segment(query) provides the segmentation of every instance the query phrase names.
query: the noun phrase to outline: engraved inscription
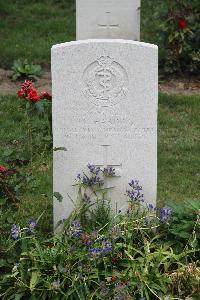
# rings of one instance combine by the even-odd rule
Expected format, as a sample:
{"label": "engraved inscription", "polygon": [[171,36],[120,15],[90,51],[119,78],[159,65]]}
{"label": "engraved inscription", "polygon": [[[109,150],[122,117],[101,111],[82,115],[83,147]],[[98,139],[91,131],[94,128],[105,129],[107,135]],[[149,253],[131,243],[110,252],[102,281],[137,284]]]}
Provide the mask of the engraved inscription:
{"label": "engraved inscription", "polygon": [[[95,130],[95,131],[85,127],[81,132],[78,128],[71,128],[67,131],[63,128],[58,129],[53,131],[55,131],[67,139],[69,138],[72,139],[91,140],[108,139],[115,138],[113,139],[119,138],[119,133],[118,131],[114,132],[112,128],[108,128],[112,130],[108,130],[104,131],[99,130],[99,131]],[[138,140],[142,139],[146,140],[151,137],[156,136],[157,132],[155,128],[132,128],[132,131],[127,131],[123,132],[123,137],[121,134],[121,139],[126,140]]]}
{"label": "engraved inscription", "polygon": [[102,56],[94,62],[89,65],[84,72],[83,77],[85,87],[84,94],[91,100],[93,104],[100,106],[104,106],[105,107],[115,105],[121,101],[126,95],[128,91],[127,87],[128,85],[128,77],[125,69],[118,63],[114,61],[111,57],[107,56]]}

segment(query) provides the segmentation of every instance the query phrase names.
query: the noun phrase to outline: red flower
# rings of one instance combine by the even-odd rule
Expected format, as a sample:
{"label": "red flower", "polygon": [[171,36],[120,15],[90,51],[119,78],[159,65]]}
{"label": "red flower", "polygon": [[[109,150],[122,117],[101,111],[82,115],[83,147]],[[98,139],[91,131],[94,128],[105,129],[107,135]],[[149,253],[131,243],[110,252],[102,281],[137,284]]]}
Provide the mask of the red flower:
{"label": "red flower", "polygon": [[41,95],[38,95],[37,91],[33,86],[32,81],[30,81],[26,80],[22,83],[21,88],[17,93],[18,97],[24,98],[30,101],[31,101],[35,102],[40,100],[41,99],[51,100],[52,98],[52,97],[49,93],[45,92],[42,92]]}
{"label": "red flower", "polygon": [[22,85],[21,88],[24,92],[28,92],[29,91],[32,89],[33,89],[32,81],[25,80]]}
{"label": "red flower", "polygon": [[0,173],[3,173],[7,171],[7,168],[1,165],[0,166]]}
{"label": "red flower", "polygon": [[17,93],[18,97],[25,98],[26,98],[28,94],[33,88],[32,81],[30,81],[26,80],[22,83],[21,88]]}
{"label": "red flower", "polygon": [[117,280],[117,277],[116,276],[112,276],[111,279],[113,281]]}
{"label": "red flower", "polygon": [[45,92],[42,92],[40,96],[40,99],[44,99],[51,100],[52,98],[52,97],[49,93]]}
{"label": "red flower", "polygon": [[187,23],[186,19],[182,18],[178,20],[178,24],[181,29],[184,29],[186,27]]}
{"label": "red flower", "polygon": [[27,96],[28,100],[32,101],[36,101],[40,100],[40,99],[39,95],[38,95],[36,90],[34,89],[30,89]]}
{"label": "red flower", "polygon": [[24,91],[22,89],[17,92],[18,97],[23,97],[24,95]]}

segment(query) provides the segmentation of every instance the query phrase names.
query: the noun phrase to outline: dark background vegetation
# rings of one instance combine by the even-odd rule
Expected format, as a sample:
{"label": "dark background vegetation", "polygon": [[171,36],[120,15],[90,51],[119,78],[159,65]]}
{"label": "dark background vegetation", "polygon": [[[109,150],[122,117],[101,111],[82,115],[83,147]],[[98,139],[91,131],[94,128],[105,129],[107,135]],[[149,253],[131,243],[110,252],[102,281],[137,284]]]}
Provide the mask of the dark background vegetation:
{"label": "dark background vegetation", "polygon": [[[20,0],[0,0],[0,67],[5,68],[9,68],[13,65],[13,60],[19,58],[23,59],[26,58],[43,65],[50,67],[50,50],[52,45],[58,43],[75,40],[76,23],[75,20],[75,0],[34,0],[30,1]],[[200,59],[200,55],[197,50],[194,56],[193,50],[197,49],[200,42],[200,34],[199,1],[195,0],[190,1],[186,0],[167,1],[159,0],[141,0],[141,40],[147,42],[153,43],[159,45],[159,58],[160,66],[164,68],[166,61],[170,60],[167,49],[175,46],[167,39],[176,32],[180,33],[174,38],[178,52],[182,46],[183,48],[181,58],[183,66],[183,70],[191,71],[191,67],[188,59],[194,58],[195,62],[191,63],[198,63]],[[187,30],[183,31],[178,28],[178,18],[187,18],[187,29],[192,31],[194,34],[187,33]],[[173,66],[169,65],[167,70],[174,71]],[[171,61],[173,64],[179,63]]]}

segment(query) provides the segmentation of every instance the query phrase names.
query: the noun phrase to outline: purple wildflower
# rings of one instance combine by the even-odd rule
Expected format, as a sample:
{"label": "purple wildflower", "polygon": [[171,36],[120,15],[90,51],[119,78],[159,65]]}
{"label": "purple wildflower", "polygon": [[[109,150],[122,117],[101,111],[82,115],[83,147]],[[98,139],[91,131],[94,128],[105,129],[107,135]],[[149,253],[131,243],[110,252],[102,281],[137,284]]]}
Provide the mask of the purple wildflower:
{"label": "purple wildflower", "polygon": [[99,256],[101,253],[101,249],[96,247],[92,247],[94,248],[90,248],[89,251],[91,256]]}
{"label": "purple wildflower", "polygon": [[88,176],[84,175],[82,181],[84,185],[90,186],[97,185],[101,185],[103,184],[103,180],[99,179],[101,178],[97,176],[96,175],[91,177],[90,179]]}
{"label": "purple wildflower", "polygon": [[155,208],[153,204],[148,204],[148,210],[151,212],[156,211],[156,206]]}
{"label": "purple wildflower", "polygon": [[129,186],[137,190],[142,190],[142,188],[143,187],[139,186],[139,181],[137,180],[132,179],[130,183],[129,181]]}
{"label": "purple wildflower", "polygon": [[108,252],[112,251],[112,243],[107,240],[103,240],[102,243],[102,247],[103,245],[102,249],[102,253],[110,253]]}
{"label": "purple wildflower", "polygon": [[161,222],[170,221],[170,220],[172,216],[172,212],[173,212],[171,208],[169,207],[165,207],[163,208],[162,208],[159,210],[160,214],[160,220]]}
{"label": "purple wildflower", "polygon": [[89,249],[90,255],[94,256],[95,257],[105,254],[106,254],[112,251],[112,246],[111,242],[110,242],[107,240],[103,240],[101,245],[98,247],[94,247]]}
{"label": "purple wildflower", "polygon": [[87,166],[90,172],[95,175],[98,175],[101,170],[100,167],[95,167],[97,166],[88,163],[88,166]]}
{"label": "purple wildflower", "polygon": [[11,228],[11,235],[14,240],[17,240],[19,238],[20,234],[20,230],[19,226],[18,226],[15,224],[13,224]]}
{"label": "purple wildflower", "polygon": [[139,184],[139,181],[133,179],[129,184],[129,186],[133,189],[131,190],[127,190],[126,192],[127,196],[132,200],[130,201],[139,201],[144,202],[144,196],[142,192],[142,188]]}
{"label": "purple wildflower", "polygon": [[89,181],[90,183],[89,178],[89,177],[85,175],[84,175],[82,179],[83,184],[88,185],[89,185]]}
{"label": "purple wildflower", "polygon": [[139,201],[144,202],[144,197],[143,199],[144,195],[140,192],[142,191],[128,190],[127,189],[126,193],[129,198],[133,201]]}
{"label": "purple wildflower", "polygon": [[69,231],[69,235],[72,237],[79,237],[81,236],[83,232],[81,224],[76,220],[74,220],[71,224]]}
{"label": "purple wildflower", "polygon": [[33,232],[37,224],[36,220],[32,218],[30,218],[30,220],[28,222],[28,230],[31,234]]}

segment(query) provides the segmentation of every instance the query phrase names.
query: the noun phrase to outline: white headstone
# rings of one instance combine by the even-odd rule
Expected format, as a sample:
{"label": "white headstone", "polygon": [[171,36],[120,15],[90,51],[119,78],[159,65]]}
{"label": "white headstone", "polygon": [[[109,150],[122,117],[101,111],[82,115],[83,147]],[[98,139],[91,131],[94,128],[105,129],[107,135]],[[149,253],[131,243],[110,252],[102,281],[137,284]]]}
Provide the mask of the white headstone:
{"label": "white headstone", "polygon": [[97,166],[113,166],[116,170],[116,177],[108,179],[107,186],[117,186],[111,192],[112,204],[119,209],[126,204],[125,192],[131,179],[135,178],[139,180],[143,188],[145,200],[150,203],[156,204],[157,170],[157,87],[158,51],[157,46],[144,43],[121,40],[88,40],[55,45],[52,49],[52,76],[53,98],[53,125],[54,147],[66,147],[67,151],[54,151],[54,192],[59,192],[64,198],[61,203],[55,200],[54,205],[54,223],[67,217],[73,209],[73,204],[70,198],[76,199],[76,189],[73,185],[77,174],[86,169],[88,162]]}
{"label": "white headstone", "polygon": [[76,0],[76,40],[89,39],[102,39],[106,38],[113,39],[121,39],[140,40],[140,6],[141,0]]}

